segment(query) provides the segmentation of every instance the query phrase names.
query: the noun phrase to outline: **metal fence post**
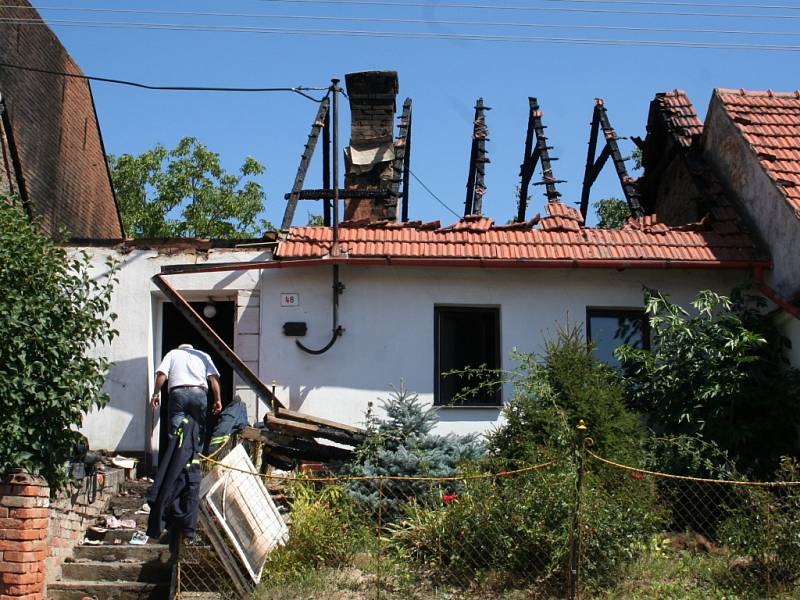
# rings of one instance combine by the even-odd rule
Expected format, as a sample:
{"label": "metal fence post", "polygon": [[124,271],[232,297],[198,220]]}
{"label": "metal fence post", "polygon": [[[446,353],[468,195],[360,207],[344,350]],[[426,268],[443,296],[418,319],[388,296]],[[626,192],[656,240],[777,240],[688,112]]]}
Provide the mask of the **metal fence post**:
{"label": "metal fence post", "polygon": [[578,589],[580,570],[580,518],[582,490],[585,470],[585,446],[587,427],[585,423],[581,418],[577,427],[577,475],[575,504],[570,533],[569,566],[568,595],[569,600],[576,600],[578,596]]}

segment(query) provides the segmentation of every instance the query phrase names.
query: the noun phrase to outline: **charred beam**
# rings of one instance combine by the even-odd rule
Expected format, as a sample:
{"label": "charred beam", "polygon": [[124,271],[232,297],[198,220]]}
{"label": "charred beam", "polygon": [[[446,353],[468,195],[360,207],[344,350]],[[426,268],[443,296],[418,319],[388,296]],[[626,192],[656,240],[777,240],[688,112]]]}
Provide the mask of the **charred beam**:
{"label": "charred beam", "polygon": [[486,143],[489,133],[486,121],[485,111],[492,109],[484,105],[483,99],[479,98],[476,103],[469,168],[465,204],[464,215],[475,214],[482,214],[482,198],[486,191],[485,180],[485,165],[490,162],[486,150]]}
{"label": "charred beam", "polygon": [[595,111],[598,116],[600,126],[604,134],[606,142],[610,152],[610,157],[613,163],[631,212],[636,218],[645,215],[640,202],[640,195],[635,182],[629,175],[617,141],[619,139],[609,120],[606,108],[602,100],[598,100],[595,107]]}
{"label": "charred beam", "polygon": [[[391,191],[384,189],[338,189],[338,197],[348,199],[350,198],[361,199],[365,198],[370,199],[384,199],[390,197]],[[328,201],[334,198],[334,190],[330,189],[309,189],[307,190],[301,190],[297,195],[298,200],[323,200]],[[292,193],[285,194],[285,199],[291,199]]]}
{"label": "charred beam", "polygon": [[288,230],[291,226],[299,197],[316,145],[320,133],[325,126],[327,118],[329,106],[329,100],[326,96],[321,102],[306,143],[290,195],[286,207],[281,226],[281,230]]}
{"label": "charred beam", "polygon": [[[585,171],[580,204],[580,211],[585,221],[587,215],[590,196],[591,187],[597,176],[598,171],[592,176],[596,169],[597,164],[595,158],[599,131],[600,121],[598,112],[595,106],[591,123]],[[601,164],[600,169],[603,169]],[[604,159],[607,160],[608,156]]]}

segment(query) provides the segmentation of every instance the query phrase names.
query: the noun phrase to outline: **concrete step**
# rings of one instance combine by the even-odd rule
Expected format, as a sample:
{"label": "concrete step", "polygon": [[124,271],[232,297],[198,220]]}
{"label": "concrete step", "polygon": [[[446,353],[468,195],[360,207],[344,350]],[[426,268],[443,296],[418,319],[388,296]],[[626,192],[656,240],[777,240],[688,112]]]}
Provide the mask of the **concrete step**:
{"label": "concrete step", "polygon": [[73,553],[73,558],[70,562],[86,561],[115,562],[127,559],[145,562],[153,562],[168,563],[171,557],[168,544],[152,544],[140,545],[121,544],[119,545],[104,545],[100,546],[86,545],[76,546]]}
{"label": "concrete step", "polygon": [[122,528],[116,529],[108,529],[104,532],[98,532],[89,528],[86,533],[86,537],[90,540],[97,540],[109,545],[116,543],[127,545],[130,541],[136,529],[126,529]]}
{"label": "concrete step", "polygon": [[95,600],[168,600],[170,587],[169,583],[158,584],[135,582],[81,581],[62,581],[47,585],[47,597],[53,600],[81,600],[88,598]]}
{"label": "concrete step", "polygon": [[137,495],[142,497],[146,496],[148,490],[154,484],[151,482],[136,480],[127,480],[122,486],[122,491],[124,495],[131,496]]}
{"label": "concrete step", "polygon": [[62,567],[62,579],[70,581],[109,581],[159,583],[169,582],[171,574],[171,564],[157,561],[148,562],[136,561],[123,561],[112,563],[100,561],[80,561],[76,562],[64,563]]}

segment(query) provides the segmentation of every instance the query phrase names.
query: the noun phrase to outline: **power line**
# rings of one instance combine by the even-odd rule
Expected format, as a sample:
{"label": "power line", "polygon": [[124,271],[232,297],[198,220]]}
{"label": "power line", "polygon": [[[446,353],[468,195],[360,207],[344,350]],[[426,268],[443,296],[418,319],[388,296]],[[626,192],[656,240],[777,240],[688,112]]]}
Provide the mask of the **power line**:
{"label": "power line", "polygon": [[709,8],[732,8],[736,9],[741,8],[752,9],[775,10],[800,10],[800,7],[789,5],[776,5],[729,3],[708,3],[661,1],[639,0],[540,0],[543,2],[566,3],[607,4],[638,5],[655,6],[681,6]]}
{"label": "power line", "polygon": [[[81,7],[39,7],[39,10],[72,11],[96,13],[146,14],[180,16],[219,17],[227,18],[232,17],[285,20],[296,20],[408,24],[415,25],[451,25],[462,26],[563,29],[628,31],[662,33],[689,33],[760,36],[800,36],[800,32],[738,30],[734,29],[692,28],[669,28],[638,26],[624,26],[581,24],[561,24],[508,21],[483,21],[381,17],[368,17],[268,14],[231,12],[181,11],[134,9],[128,9]],[[1,4],[0,8],[28,8]]]}
{"label": "power line", "polygon": [[459,214],[451,208],[436,195],[414,172],[409,169],[409,172],[418,183],[440,204],[457,218],[460,219],[461,215]]}
{"label": "power line", "polygon": [[146,84],[133,81],[71,73],[0,62],[0,67],[78,79],[123,85],[149,90],[168,91],[194,91],[227,92],[291,92],[299,94],[316,102],[321,101],[303,92],[310,91],[325,91],[329,88],[315,87],[243,87],[181,86],[162,86]]}
{"label": "power line", "polygon": [[[629,39],[616,39],[538,36],[492,35],[434,32],[390,31],[343,29],[321,29],[305,28],[226,26],[200,25],[172,23],[82,21],[60,20],[52,20],[47,23],[39,20],[9,19],[0,19],[0,23],[40,26],[102,28],[208,32],[253,33],[276,35],[321,36],[338,36],[407,39],[432,39],[489,42],[544,43],[601,46],[644,47],[667,47],[672,48],[773,51],[800,52],[800,45],[707,42]],[[260,91],[297,91],[301,88],[281,88],[275,90],[265,89]]]}
{"label": "power line", "polygon": [[486,10],[534,12],[584,13],[599,14],[636,15],[676,16],[687,17],[743,18],[752,19],[800,19],[800,15],[751,14],[739,13],[681,12],[676,11],[630,10],[591,8],[544,7],[540,6],[506,5],[493,5],[462,3],[444,3],[432,4],[425,2],[393,1],[376,0],[254,0],[260,2],[298,4],[337,5],[373,6],[401,8],[448,9],[471,10]]}

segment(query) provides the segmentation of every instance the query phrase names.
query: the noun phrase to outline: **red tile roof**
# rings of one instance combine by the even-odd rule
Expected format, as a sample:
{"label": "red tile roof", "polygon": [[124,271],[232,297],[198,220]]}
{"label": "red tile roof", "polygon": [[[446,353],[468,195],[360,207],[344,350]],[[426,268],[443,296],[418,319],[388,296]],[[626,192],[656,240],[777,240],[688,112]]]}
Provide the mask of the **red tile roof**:
{"label": "red tile roof", "polygon": [[[339,250],[342,255],[351,258],[442,259],[478,259],[490,266],[492,261],[563,261],[566,267],[569,262],[580,261],[591,267],[591,261],[649,261],[692,263],[713,262],[717,263],[766,262],[766,258],[755,246],[749,236],[737,230],[730,234],[705,230],[706,223],[670,228],[648,217],[642,222],[632,221],[621,230],[583,228],[578,211],[559,203],[551,203],[548,207],[549,216],[520,224],[497,226],[487,217],[470,216],[449,227],[440,228],[437,223],[383,223],[368,225],[343,223],[339,230]],[[326,227],[298,227],[290,230],[279,246],[276,255],[278,259],[310,259],[327,257],[331,252],[332,230]]]}
{"label": "red tile roof", "polygon": [[677,141],[684,147],[690,147],[695,137],[701,135],[703,130],[703,123],[699,118],[693,105],[684,91],[680,90],[674,90],[670,92],[657,94],[654,101],[657,105],[660,113],[664,119],[668,131],[672,133]]}
{"label": "red tile roof", "polygon": [[800,91],[789,93],[760,92],[740,90],[716,89],[715,93],[725,109],[750,145],[769,176],[774,180],[799,219],[800,217]]}

